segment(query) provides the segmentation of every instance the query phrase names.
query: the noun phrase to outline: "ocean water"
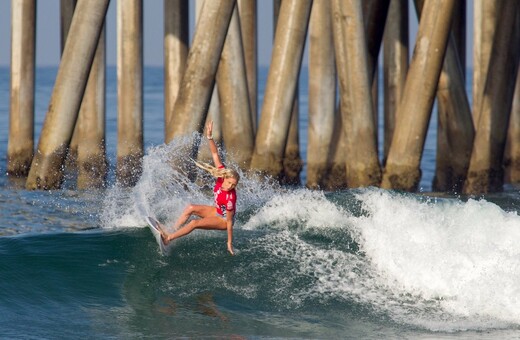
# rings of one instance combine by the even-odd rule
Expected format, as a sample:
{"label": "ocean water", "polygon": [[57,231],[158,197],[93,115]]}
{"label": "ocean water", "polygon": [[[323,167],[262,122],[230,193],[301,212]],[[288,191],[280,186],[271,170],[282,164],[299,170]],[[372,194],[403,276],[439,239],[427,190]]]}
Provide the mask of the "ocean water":
{"label": "ocean water", "polygon": [[[199,173],[201,180],[194,183],[167,165],[169,160],[178,156],[180,147],[190,142],[190,138],[178,139],[167,145],[163,145],[163,77],[161,69],[146,67],[145,72],[144,104],[146,153],[142,177],[134,188],[117,188],[113,182],[116,137],[116,99],[115,67],[107,70],[107,149],[111,164],[109,188],[101,190],[75,191],[73,176],[68,178],[63,189],[52,191],[25,191],[22,182],[5,177],[9,97],[9,71],[4,66],[0,73],[0,338],[12,339],[101,338],[289,338],[352,339],[499,339],[520,337],[520,196],[517,189],[509,187],[502,193],[478,197],[430,194],[435,161],[435,122],[431,124],[423,160],[422,192],[415,194],[393,192],[375,188],[326,192],[284,187],[259,181],[244,174],[238,188],[239,202],[234,241],[236,256],[227,255],[225,232],[197,231],[175,242],[170,256],[162,256],[143,216],[153,215],[170,226],[188,202],[211,203],[211,196],[203,184],[211,180]],[[57,68],[38,68],[36,79],[36,135],[40,131]],[[307,98],[304,72],[301,81],[301,153],[305,159]],[[261,68],[260,89],[265,85],[266,70]]]}

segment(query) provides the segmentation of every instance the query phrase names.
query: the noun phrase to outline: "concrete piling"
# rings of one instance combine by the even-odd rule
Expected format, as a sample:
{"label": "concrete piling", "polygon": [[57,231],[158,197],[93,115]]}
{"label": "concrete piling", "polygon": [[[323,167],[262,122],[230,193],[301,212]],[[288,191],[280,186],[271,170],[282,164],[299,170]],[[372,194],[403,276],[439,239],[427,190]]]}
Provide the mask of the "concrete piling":
{"label": "concrete piling", "polygon": [[[176,101],[185,67],[189,48],[189,24],[188,20],[189,10],[189,4],[187,0],[164,0],[164,102],[165,108],[164,117],[166,123],[172,121],[174,106]],[[165,141],[172,132],[173,124],[165,124]]]}
{"label": "concrete piling", "polygon": [[283,170],[282,163],[288,136],[297,83],[300,69],[312,2],[311,0],[285,0],[281,3],[279,18],[277,26],[272,57],[266,87],[260,122],[255,142],[255,147],[251,163],[251,168],[256,169],[275,178],[279,178]]}
{"label": "concrete piling", "polygon": [[[213,91],[217,69],[236,0],[205,1],[198,21],[194,38],[189,52],[185,71],[174,108],[173,114],[168,124],[172,126],[170,133],[166,138],[166,143],[179,136],[188,135],[196,131],[202,132]],[[196,156],[198,143],[190,152],[192,157]]]}
{"label": "concrete piling", "polygon": [[297,86],[295,94],[294,101],[286,144],[282,163],[283,167],[281,182],[283,184],[294,185],[298,185],[301,183],[300,174],[303,167],[303,162],[300,156],[299,129],[299,119],[300,115],[299,100],[299,90]]}
{"label": "concrete piling", "polygon": [[484,88],[488,70],[493,41],[497,25],[497,21],[498,11],[500,7],[505,0],[488,1],[482,0],[474,0],[474,28],[473,41],[474,45],[473,54],[473,76],[472,91],[473,95],[472,106],[473,120],[476,127],[478,126],[480,109],[482,94]]}
{"label": "concrete piling", "polygon": [[324,175],[330,171],[329,167],[331,159],[331,146],[335,122],[336,92],[336,74],[332,31],[331,10],[331,2],[327,0],[314,0],[311,15],[309,30],[309,112],[307,156],[307,179],[306,186],[311,189],[324,188]]}
{"label": "concrete piling", "polygon": [[470,106],[466,95],[464,77],[457,51],[455,40],[451,37],[449,41],[443,66],[439,81],[437,92],[438,108],[437,148],[436,167],[435,175],[432,186],[435,191],[461,192],[467,174],[475,133]]}
{"label": "concrete piling", "polygon": [[105,186],[108,169],[108,163],[106,157],[105,132],[105,76],[106,34],[104,29],[100,36],[94,59],[80,109],[78,120],[76,126],[79,141],[77,147],[77,164],[78,168],[77,189],[84,189],[101,188]]}
{"label": "concrete piling", "polygon": [[11,68],[10,91],[9,130],[7,156],[7,174],[12,176],[23,177],[28,175],[33,155],[34,141],[34,108],[35,54],[35,40],[36,0],[12,0],[11,5],[11,13],[12,17],[11,26]]}
{"label": "concrete piling", "polygon": [[346,174],[348,187],[362,187],[379,185],[381,178],[381,171],[378,158],[376,138],[376,128],[371,91],[372,80],[369,76],[367,60],[367,47],[361,2],[357,0],[336,0],[332,1],[334,42],[336,57],[336,62],[339,78],[341,102],[340,102],[347,145],[344,151],[347,155]]}
{"label": "concrete piling", "polygon": [[222,121],[222,130],[223,138],[227,153],[228,159],[237,164],[244,169],[248,169],[250,164],[254,141],[254,135],[252,118],[249,100],[249,96],[246,66],[243,50],[239,16],[236,6],[228,30],[217,73],[217,82]]}
{"label": "concrete piling", "polygon": [[[474,139],[474,129],[470,107],[465,88],[464,73],[458,52],[458,45],[455,36],[453,28],[449,37],[444,61],[437,88],[438,114],[436,169],[432,186],[434,190],[452,192],[460,192],[465,180]],[[424,2],[423,0],[416,0],[417,17],[421,17]],[[460,10],[458,4],[454,9]]]}
{"label": "concrete piling", "polygon": [[256,132],[258,121],[257,95],[258,87],[258,62],[257,21],[257,0],[238,0],[237,2],[239,13],[241,32],[242,42],[246,67],[246,71],[248,84],[249,98],[250,107],[252,119],[253,129]]}
{"label": "concrete piling", "polygon": [[[381,186],[384,188],[411,191],[417,190],[421,175],[420,164],[426,136],[427,129],[436,92],[439,77],[442,67],[450,30],[454,4],[454,0],[446,0],[436,1],[426,0],[421,18],[413,56],[407,76],[404,90],[399,107],[397,122],[388,156]],[[418,94],[417,89],[421,89]]]}
{"label": "concrete piling", "polygon": [[323,176],[323,186],[325,190],[338,190],[347,188],[346,164],[348,156],[345,151],[347,147],[346,135],[341,110],[341,106],[340,104],[335,113],[335,121],[332,139],[329,150],[330,156],[329,166],[328,166],[327,170]]}
{"label": "concrete piling", "polygon": [[503,164],[503,158],[511,109],[520,53],[519,44],[511,44],[510,41],[518,41],[520,35],[515,28],[515,23],[519,7],[517,1],[505,1],[498,9],[499,24],[496,29],[493,47],[490,55],[488,72],[478,112],[479,117],[469,169],[463,191],[467,194],[478,194],[502,190],[504,177]]}
{"label": "concrete piling", "polygon": [[385,26],[384,39],[383,71],[384,75],[384,121],[383,166],[385,166],[392,139],[395,125],[397,109],[404,90],[404,86],[408,67],[408,53],[409,49],[408,28],[408,0],[391,0],[388,12],[388,19]]}
{"label": "concrete piling", "polygon": [[[516,184],[520,184],[520,72],[517,72],[517,75],[515,89],[509,123],[508,133],[504,158],[505,178],[504,177],[506,183]],[[517,21],[516,25],[520,25],[520,21],[517,17]]]}
{"label": "concrete piling", "polygon": [[118,129],[116,179],[121,186],[133,186],[140,176],[142,169],[142,156],[144,155],[143,134],[143,52],[143,35],[142,16],[143,4],[142,0],[119,0],[117,10],[117,66],[118,88]]}
{"label": "concrete piling", "polygon": [[367,61],[369,77],[371,81],[378,82],[374,75],[377,73],[378,59],[379,52],[386,24],[390,2],[390,0],[363,0],[362,5],[367,49]]}
{"label": "concrete piling", "polygon": [[[67,170],[77,169],[77,189],[83,189],[100,188],[104,187],[108,169],[105,148],[105,48],[106,34],[104,29],[101,33],[85,91],[65,162]],[[77,1],[73,0],[60,0],[61,28],[61,52],[63,53]]]}
{"label": "concrete piling", "polygon": [[89,1],[85,0],[78,0],[77,10],[72,21],[69,34],[78,37],[68,41],[65,47],[53,91],[51,97],[48,111],[46,115],[36,153],[33,159],[26,185],[26,189],[54,189],[59,188],[63,178],[62,166],[78,115],[82,98],[87,82],[89,73],[94,57],[100,34],[102,30],[105,16],[110,0]]}

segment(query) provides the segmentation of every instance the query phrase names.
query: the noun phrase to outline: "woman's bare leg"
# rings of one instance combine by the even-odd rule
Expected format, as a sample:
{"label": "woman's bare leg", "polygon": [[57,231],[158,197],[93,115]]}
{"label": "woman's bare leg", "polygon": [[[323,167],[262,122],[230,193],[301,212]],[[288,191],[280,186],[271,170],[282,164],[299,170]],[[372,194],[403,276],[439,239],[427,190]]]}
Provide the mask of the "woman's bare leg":
{"label": "woman's bare leg", "polygon": [[171,241],[186,235],[190,233],[195,229],[218,230],[226,230],[227,226],[226,222],[223,218],[212,215],[214,216],[204,217],[200,219],[191,221],[185,226],[179,229],[173,233],[169,235],[165,232],[161,234],[163,241],[166,245]]}
{"label": "woman's bare leg", "polygon": [[184,225],[189,218],[192,214],[201,217],[205,217],[216,214],[215,208],[210,206],[189,204],[184,210],[177,220],[173,226],[173,230],[177,230],[183,225]]}

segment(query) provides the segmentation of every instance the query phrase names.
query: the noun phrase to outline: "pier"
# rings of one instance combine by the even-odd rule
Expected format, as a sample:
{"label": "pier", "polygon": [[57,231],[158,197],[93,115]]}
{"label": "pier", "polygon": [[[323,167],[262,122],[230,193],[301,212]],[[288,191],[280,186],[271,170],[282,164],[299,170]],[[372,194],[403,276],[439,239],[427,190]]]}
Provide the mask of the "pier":
{"label": "pier", "polygon": [[[518,69],[520,54],[520,2],[511,0],[274,0],[270,21],[258,18],[258,0],[163,0],[164,28],[164,143],[202,131],[208,119],[215,121],[215,139],[226,150],[229,160],[243,171],[266,175],[284,184],[303,185],[311,189],[334,190],[349,188],[372,187],[413,192],[418,191],[422,173],[421,164],[428,128],[433,113],[437,114],[435,174],[432,185],[434,191],[475,195],[504,190],[504,183],[520,184],[520,91]],[[62,55],[39,140],[34,140],[35,45],[41,34],[36,29],[37,14],[36,0],[11,0],[11,39],[9,129],[6,169],[8,176],[26,178],[25,187],[30,190],[60,189],[66,171],[77,171],[77,189],[101,188],[105,186],[108,169],[105,135],[106,16],[109,5],[117,7],[117,79],[118,83],[116,181],[120,186],[134,186],[141,174],[144,151],[143,132],[143,14],[148,3],[142,0],[60,0]],[[258,87],[258,32],[273,23],[272,52],[265,89]],[[299,104],[301,67],[308,67],[308,112],[302,112]],[[308,121],[306,155],[301,154],[301,119]],[[185,152],[189,158],[205,157],[196,140]],[[419,17],[416,35],[411,40],[410,21]],[[466,51],[466,39],[472,39],[473,51]],[[305,183],[300,182],[303,163],[306,167]],[[472,56],[472,67],[468,68],[465,56]],[[303,55],[308,50],[308,64],[303,66]],[[264,93],[262,103],[257,99],[260,90]],[[471,79],[471,89],[466,88],[466,79]],[[190,25],[190,13],[197,21]]]}

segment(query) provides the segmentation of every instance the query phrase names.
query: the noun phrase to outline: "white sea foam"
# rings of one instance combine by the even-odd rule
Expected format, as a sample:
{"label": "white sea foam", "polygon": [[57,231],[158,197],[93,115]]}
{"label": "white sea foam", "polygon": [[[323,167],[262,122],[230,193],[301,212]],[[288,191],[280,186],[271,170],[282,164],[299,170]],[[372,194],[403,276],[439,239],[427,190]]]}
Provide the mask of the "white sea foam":
{"label": "white sea foam", "polygon": [[[382,284],[395,295],[406,294],[416,296],[425,306],[415,305],[419,308],[431,307],[431,301],[438,307],[438,318],[432,317],[431,310],[423,310],[414,322],[434,329],[478,327],[498,327],[511,323],[520,325],[520,248],[517,243],[520,238],[520,217],[514,212],[506,212],[496,205],[484,200],[424,202],[405,196],[392,195],[383,191],[369,191],[359,196],[367,213],[367,217],[358,219],[354,225],[361,235],[361,247],[378,273]],[[410,314],[405,317],[410,321]]]}
{"label": "white sea foam", "polygon": [[[471,329],[501,328],[520,324],[520,246],[520,217],[514,212],[506,212],[496,205],[484,200],[463,202],[458,200],[426,200],[410,195],[400,195],[381,190],[368,189],[357,195],[363,210],[361,216],[355,216],[348,210],[353,208],[334,205],[321,193],[302,189],[276,195],[263,206],[243,227],[250,230],[266,228],[274,231],[259,242],[275,257],[298,261],[298,266],[287,276],[315,278],[317,284],[304,290],[291,292],[291,302],[302,301],[308,298],[339,298],[367,304],[377,312],[385,313],[396,321],[433,330],[452,331]],[[333,247],[309,242],[301,235],[310,230],[318,230],[324,234],[333,231],[338,235],[347,234],[354,239],[360,248],[359,252],[346,251],[338,246]]]}

